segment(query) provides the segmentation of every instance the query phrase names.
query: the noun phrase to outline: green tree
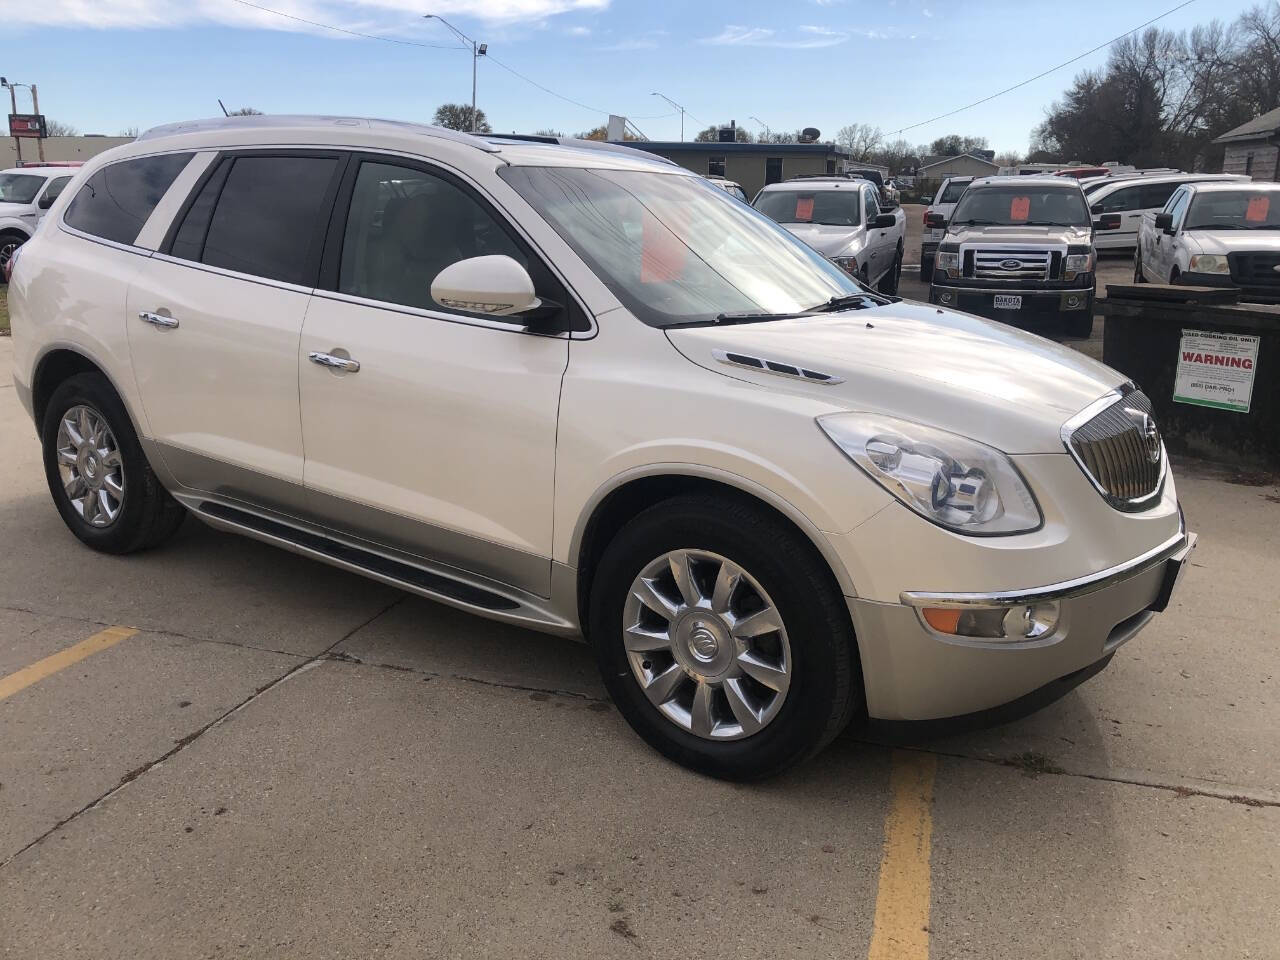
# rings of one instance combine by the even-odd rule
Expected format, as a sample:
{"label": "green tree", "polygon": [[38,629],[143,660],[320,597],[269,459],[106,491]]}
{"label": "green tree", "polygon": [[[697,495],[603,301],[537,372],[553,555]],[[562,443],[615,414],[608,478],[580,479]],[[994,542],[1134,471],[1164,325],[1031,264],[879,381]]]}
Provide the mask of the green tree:
{"label": "green tree", "polygon": [[243,107],[228,112],[228,116],[247,116],[264,115],[262,111],[252,107]]}
{"label": "green tree", "polygon": [[[699,132],[695,137],[695,142],[719,142],[719,135],[720,125],[713,125]],[[735,137],[737,143],[752,143],[754,139],[750,131],[738,125],[735,129]]]}
{"label": "green tree", "polygon": [[[450,103],[444,103],[436,109],[433,119],[435,125],[449,129],[466,132],[472,132],[472,109],[470,105]],[[477,108],[475,112],[475,121],[474,131],[480,133],[491,133],[492,129],[483,110]]]}

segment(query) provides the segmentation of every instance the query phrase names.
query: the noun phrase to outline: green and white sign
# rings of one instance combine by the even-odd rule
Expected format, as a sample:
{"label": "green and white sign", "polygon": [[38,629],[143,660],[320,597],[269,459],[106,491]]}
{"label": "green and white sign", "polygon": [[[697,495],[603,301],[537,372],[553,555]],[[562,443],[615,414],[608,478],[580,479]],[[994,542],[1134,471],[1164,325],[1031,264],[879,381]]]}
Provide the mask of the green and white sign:
{"label": "green and white sign", "polygon": [[1249,412],[1260,337],[1256,336],[1183,329],[1181,337],[1173,400],[1178,402],[1243,413]]}

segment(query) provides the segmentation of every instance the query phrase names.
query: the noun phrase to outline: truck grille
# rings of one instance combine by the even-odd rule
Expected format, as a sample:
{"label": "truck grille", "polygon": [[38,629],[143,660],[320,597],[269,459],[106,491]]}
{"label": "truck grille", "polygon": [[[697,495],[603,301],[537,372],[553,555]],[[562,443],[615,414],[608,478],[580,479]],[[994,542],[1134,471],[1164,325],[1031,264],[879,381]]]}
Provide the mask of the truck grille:
{"label": "truck grille", "polygon": [[1260,252],[1258,253],[1234,253],[1228,254],[1229,267],[1233,281],[1243,286],[1280,288],[1280,274],[1275,268],[1280,265],[1280,252]]}
{"label": "truck grille", "polygon": [[1030,249],[1023,247],[986,247],[969,249],[964,252],[964,276],[980,279],[1020,281],[1031,280],[1043,281],[1054,277],[1054,268],[1058,259],[1054,252],[1046,249]]}
{"label": "truck grille", "polygon": [[1069,421],[1064,430],[1064,439],[1070,452],[1106,501],[1117,510],[1128,511],[1142,509],[1161,487],[1165,468],[1165,455],[1161,438],[1151,414],[1151,402],[1141,391],[1134,389],[1115,399],[1098,412],[1091,413],[1096,407],[1089,408],[1081,416],[1089,415],[1081,422]]}

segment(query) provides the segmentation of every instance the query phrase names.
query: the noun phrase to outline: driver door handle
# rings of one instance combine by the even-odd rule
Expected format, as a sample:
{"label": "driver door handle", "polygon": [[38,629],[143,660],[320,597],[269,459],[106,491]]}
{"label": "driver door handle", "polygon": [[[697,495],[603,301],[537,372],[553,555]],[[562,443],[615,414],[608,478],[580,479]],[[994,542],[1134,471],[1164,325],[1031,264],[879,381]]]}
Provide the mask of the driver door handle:
{"label": "driver door handle", "polygon": [[314,363],[331,368],[353,373],[360,371],[360,363],[353,359],[345,358],[322,352],[310,352],[309,359]]}
{"label": "driver door handle", "polygon": [[180,322],[174,318],[144,311],[138,314],[140,320],[162,328],[177,328]]}

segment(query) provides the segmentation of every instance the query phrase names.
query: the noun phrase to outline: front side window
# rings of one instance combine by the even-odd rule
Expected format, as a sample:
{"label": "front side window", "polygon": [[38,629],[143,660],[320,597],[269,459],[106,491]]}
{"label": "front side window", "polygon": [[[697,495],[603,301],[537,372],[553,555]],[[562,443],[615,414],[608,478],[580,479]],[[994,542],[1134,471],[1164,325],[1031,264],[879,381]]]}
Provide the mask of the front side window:
{"label": "front side window", "polygon": [[1187,213],[1185,230],[1280,230],[1280,192],[1243,189],[1227,191],[1209,191],[1197,193],[1191,202]]}
{"label": "front side window", "polygon": [[961,225],[1040,226],[1089,226],[1091,222],[1089,211],[1079,187],[1060,187],[1023,184],[1012,184],[1008,186],[988,186],[966,191],[955,208],[952,223]]}
{"label": "front side window", "polygon": [[422,170],[377,162],[363,161],[355,182],[342,245],[338,284],[339,292],[390,303],[457,313],[458,309],[437,304],[431,296],[431,284],[442,269],[458,261],[486,255],[507,255],[526,267],[540,292],[546,287],[539,276],[542,265],[530,261],[508,233],[478,201],[454,183]]}
{"label": "front side window", "polygon": [[113,163],[97,171],[79,188],[62,218],[67,225],[94,236],[124,244],[133,244],[142,228],[167,190],[194,154],[190,153],[174,153],[140,158]]}
{"label": "front side window", "polygon": [[935,201],[937,203],[957,203],[965,189],[969,185],[969,181],[958,182],[953,180],[948,182],[941,194]]}
{"label": "front side window", "polygon": [[757,209],[779,223],[811,223],[834,226],[855,226],[860,223],[858,191],[841,189],[821,190],[781,189],[761,192],[754,203]]}
{"label": "front side window", "polygon": [[875,190],[869,188],[864,191],[864,204],[868,221],[869,222],[880,213],[878,198]]}
{"label": "front side window", "polygon": [[0,175],[0,202],[26,204],[31,203],[45,182],[45,178],[41,176],[17,173],[5,173]]}
{"label": "front side window", "polygon": [[702,178],[665,172],[519,167],[505,167],[499,174],[547,221],[627,308],[644,322],[657,327],[713,321],[719,314],[796,312],[816,307],[833,298],[865,292],[849,275],[760,212],[733,201],[724,192]]}
{"label": "front side window", "polygon": [[1180,227],[1186,210],[1190,195],[1189,191],[1183,190],[1175,194],[1170,200],[1166,207],[1165,212],[1170,214],[1172,218],[1172,228],[1176,230]]}
{"label": "front side window", "polygon": [[339,163],[334,156],[241,156],[225,159],[206,182],[179,226],[170,252],[174,256],[238,272],[302,286],[313,285],[327,207],[326,199]]}
{"label": "front side window", "polygon": [[50,205],[58,198],[72,178],[70,175],[53,179],[45,190],[41,198],[48,201]]}

